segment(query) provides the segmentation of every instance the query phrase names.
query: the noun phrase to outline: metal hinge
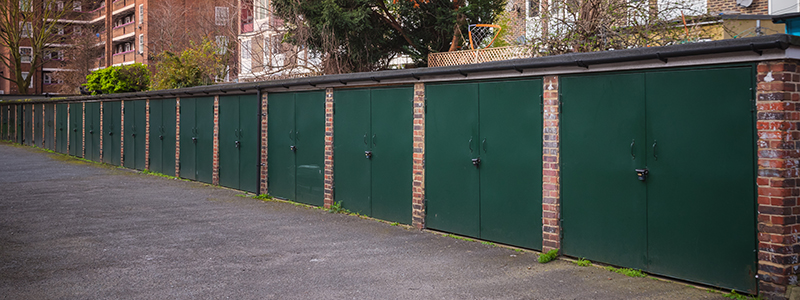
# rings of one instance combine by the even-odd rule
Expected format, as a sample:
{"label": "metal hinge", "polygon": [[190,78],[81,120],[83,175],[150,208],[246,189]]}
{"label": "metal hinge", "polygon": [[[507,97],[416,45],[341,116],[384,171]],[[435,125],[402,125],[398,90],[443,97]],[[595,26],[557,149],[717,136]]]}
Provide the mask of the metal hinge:
{"label": "metal hinge", "polygon": [[544,111],[543,94],[540,94],[539,96],[540,100],[539,102],[540,108],[540,112],[542,115]]}

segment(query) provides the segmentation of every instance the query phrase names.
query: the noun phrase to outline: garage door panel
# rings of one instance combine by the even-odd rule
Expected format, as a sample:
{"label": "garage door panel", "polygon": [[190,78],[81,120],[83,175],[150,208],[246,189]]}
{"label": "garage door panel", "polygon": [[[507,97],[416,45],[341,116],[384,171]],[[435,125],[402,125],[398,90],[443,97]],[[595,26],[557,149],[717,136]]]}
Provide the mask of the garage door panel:
{"label": "garage door panel", "polygon": [[295,138],[297,146],[296,169],[296,201],[317,206],[323,206],[324,184],[324,162],[325,108],[325,94],[322,90],[312,92],[302,92],[296,94],[296,125]]}
{"label": "garage door panel", "polygon": [[562,208],[563,254],[618,265],[642,269],[646,267],[646,184],[638,180],[634,169],[645,168],[644,95],[644,75],[635,73],[572,77],[563,77],[560,83],[563,105],[561,131]]}
{"label": "garage door panel", "polygon": [[240,176],[239,189],[257,194],[260,184],[260,138],[258,132],[261,125],[261,116],[258,114],[260,102],[256,95],[241,95],[239,104],[240,112],[240,144],[239,148],[240,152]]}
{"label": "garage door panel", "polygon": [[527,248],[541,249],[542,236],[541,231],[541,191],[542,161],[541,143],[542,123],[539,101],[542,90],[542,80],[522,80],[520,81],[488,82],[480,83],[480,148],[481,155],[480,178],[480,210],[481,238],[507,244],[511,244]]}
{"label": "garage door panel", "polygon": [[351,90],[338,90],[334,92],[335,105],[334,126],[334,170],[336,185],[334,199],[350,211],[372,216],[371,181],[372,164],[370,160],[365,155],[365,151],[370,151],[370,142],[372,134],[370,127],[371,117],[371,94],[369,89],[361,89]]}
{"label": "garage door panel", "polygon": [[119,165],[121,152],[120,148],[121,140],[120,141],[121,133],[121,103],[117,101],[112,102],[105,102],[103,105],[103,161],[110,164]]}
{"label": "garage door panel", "polygon": [[294,136],[295,130],[294,126],[295,122],[295,95],[292,93],[270,93],[268,96],[268,188],[270,196],[293,200],[295,199],[295,175],[296,171],[295,162],[295,152],[291,150],[295,143]]}
{"label": "garage door panel", "polygon": [[427,203],[426,226],[430,228],[470,236],[479,236],[480,226],[479,172],[471,160],[478,157],[478,85],[474,83],[431,85],[426,87],[427,108],[426,121],[426,191]]}
{"label": "garage door panel", "polygon": [[180,177],[193,180],[197,180],[196,171],[196,160],[197,155],[196,146],[197,139],[196,118],[196,107],[197,105],[196,98],[186,98],[181,99],[180,106],[180,159],[179,163]]}
{"label": "garage door panel", "polygon": [[372,108],[371,126],[373,135],[372,144],[372,216],[380,219],[407,224],[411,223],[412,217],[412,171],[413,163],[412,159],[413,147],[413,87],[375,89],[371,90]]}
{"label": "garage door panel", "polygon": [[219,181],[220,185],[237,189],[239,188],[239,163],[239,150],[237,142],[239,139],[239,96],[225,96],[219,98]]}

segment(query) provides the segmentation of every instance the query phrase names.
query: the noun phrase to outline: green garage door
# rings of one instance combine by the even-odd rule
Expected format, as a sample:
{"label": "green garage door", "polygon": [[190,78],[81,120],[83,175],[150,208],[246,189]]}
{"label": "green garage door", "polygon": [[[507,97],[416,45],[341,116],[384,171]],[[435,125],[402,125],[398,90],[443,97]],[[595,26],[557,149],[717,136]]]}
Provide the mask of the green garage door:
{"label": "green garage door", "polygon": [[542,121],[540,106],[542,90],[542,81],[538,79],[495,82],[482,82],[430,85],[426,87],[427,106],[426,125],[426,159],[427,227],[434,229],[540,250],[542,241],[541,224],[541,193]]}
{"label": "green garage door", "polygon": [[[755,192],[754,132],[752,106],[753,69],[748,67],[740,67],[563,77],[561,84],[564,105],[562,113],[562,202],[563,250],[565,254],[644,270],[658,274],[752,293],[756,292]],[[648,169],[646,180],[640,180],[635,169]]]}
{"label": "green garage door", "polygon": [[201,98],[189,98],[181,99],[180,104],[180,176],[184,178],[195,180],[208,183],[212,182],[213,153],[214,113],[214,97],[203,97]]}
{"label": "green garage door", "polygon": [[111,102],[103,102],[103,161],[113,165],[120,165],[121,159],[121,130],[122,126],[121,115],[121,102],[117,101]]}
{"label": "green garage door", "polygon": [[333,94],[336,104],[334,127],[334,169],[336,186],[334,199],[349,210],[381,219],[408,224],[411,220],[412,155],[413,145],[413,87],[408,87],[390,88],[338,90]]}
{"label": "green garage door", "polygon": [[146,100],[136,100],[134,101],[125,101],[123,107],[124,121],[124,125],[123,152],[123,163],[125,167],[133,169],[143,170],[146,168],[145,163],[145,147],[146,125]]}
{"label": "green garage door", "polygon": [[284,93],[268,94],[268,135],[270,140],[268,148],[268,186],[270,195],[312,205],[322,206],[324,202],[324,155],[325,95],[323,91]]}
{"label": "green garage door", "polygon": [[258,133],[261,118],[258,114],[258,108],[259,102],[256,95],[241,95],[220,97],[219,104],[219,179],[220,185],[250,192],[258,193],[259,184],[260,148],[260,141]]}
{"label": "green garage door", "polygon": [[9,122],[8,114],[9,110],[7,105],[2,105],[4,106],[0,106],[0,140],[6,140],[8,137],[8,131],[9,133],[8,126],[8,120]]}
{"label": "green garage door", "polygon": [[69,144],[69,154],[75,156],[79,157],[83,157],[83,103],[73,103],[69,105]]}
{"label": "green garage door", "polygon": [[55,150],[55,104],[45,104],[44,107],[44,143],[44,147],[51,150]]}
{"label": "green garage door", "polygon": [[25,104],[24,107],[24,137],[23,142],[24,140],[24,145],[30,146],[34,145],[33,126],[34,128],[33,111],[33,104]]}
{"label": "green garage door", "polygon": [[100,137],[101,133],[100,120],[100,102],[90,102],[85,104],[85,135],[84,139],[85,145],[85,158],[94,161],[100,161]]}
{"label": "green garage door", "polygon": [[43,147],[43,117],[42,104],[32,104],[33,122],[33,136],[32,145],[39,147]]}
{"label": "green garage door", "polygon": [[25,110],[25,108],[24,110],[25,105],[16,105],[16,126],[15,133],[16,137],[15,139],[17,143],[22,144],[24,143],[24,137],[25,113],[24,115]]}
{"label": "green garage door", "polygon": [[176,99],[165,99],[163,100],[150,100],[150,127],[149,170],[163,174],[174,176],[175,172],[176,119]]}
{"label": "green garage door", "polygon": [[56,151],[63,154],[68,154],[68,144],[67,142],[69,133],[67,124],[69,123],[67,110],[68,104],[60,103],[56,105]]}

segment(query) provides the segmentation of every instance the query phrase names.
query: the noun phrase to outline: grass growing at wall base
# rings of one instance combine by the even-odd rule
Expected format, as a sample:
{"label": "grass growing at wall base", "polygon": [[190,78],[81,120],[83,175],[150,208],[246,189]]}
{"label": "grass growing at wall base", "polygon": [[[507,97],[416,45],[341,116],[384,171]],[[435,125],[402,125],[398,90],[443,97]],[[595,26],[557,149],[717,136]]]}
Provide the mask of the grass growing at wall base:
{"label": "grass growing at wall base", "polygon": [[539,263],[547,263],[557,258],[559,249],[552,249],[546,253],[543,253],[539,255],[538,259]]}
{"label": "grass growing at wall base", "polygon": [[634,269],[628,268],[617,268],[609,266],[608,266],[604,268],[609,271],[615,272],[621,274],[631,277],[646,277],[647,275],[642,272],[642,271]]}

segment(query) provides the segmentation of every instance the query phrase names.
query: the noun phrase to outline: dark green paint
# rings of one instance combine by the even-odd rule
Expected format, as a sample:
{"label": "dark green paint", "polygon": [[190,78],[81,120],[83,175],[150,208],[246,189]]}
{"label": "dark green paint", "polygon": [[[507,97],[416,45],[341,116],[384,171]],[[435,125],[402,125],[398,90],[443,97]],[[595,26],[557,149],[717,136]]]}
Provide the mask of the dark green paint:
{"label": "dark green paint", "polygon": [[412,159],[413,145],[413,87],[400,87],[396,88],[371,89],[372,109],[372,135],[370,143],[373,151],[372,164],[372,216],[376,218],[406,224],[410,224],[412,220],[412,174],[413,163]]}
{"label": "dark green paint", "polygon": [[145,149],[146,123],[146,100],[137,100],[135,101],[125,101],[123,110],[124,118],[124,136],[122,140],[124,144],[123,159],[123,163],[125,167],[134,169],[143,170],[146,168],[145,163]]}
{"label": "dark green paint", "polygon": [[[642,269],[653,273],[752,293],[756,292],[755,216],[755,163],[752,103],[753,67],[727,68],[650,72],[568,77],[562,77],[562,182],[563,250],[565,254],[617,265]],[[647,167],[651,173],[645,182],[639,181],[633,169]],[[636,142],[632,150],[630,144],[634,138]]]}
{"label": "dark green paint", "polygon": [[560,86],[564,108],[561,124],[562,190],[563,241],[562,250],[566,255],[640,269],[645,268],[646,236],[646,188],[644,183],[637,180],[635,170],[646,166],[645,155],[646,145],[644,128],[645,106],[644,75],[635,73],[568,77],[561,77]]}
{"label": "dark green paint", "polygon": [[293,93],[269,93],[268,98],[268,190],[271,196],[287,199],[295,199],[295,178],[296,180],[295,153],[290,148],[295,145],[294,125],[295,123],[295,102]]}
{"label": "dark green paint", "polygon": [[480,95],[480,144],[479,151],[481,159],[480,176],[480,237],[484,239],[534,249],[541,249],[542,186],[534,183],[542,182],[542,116],[540,112],[539,100],[542,93],[542,80],[532,80],[489,82],[479,83]]}
{"label": "dark green paint", "polygon": [[41,104],[32,104],[33,122],[33,145],[39,147],[43,147],[43,112]]}
{"label": "dark green paint", "polygon": [[371,93],[369,89],[346,89],[334,91],[334,98],[336,110],[334,117],[334,169],[335,179],[334,200],[341,203],[342,207],[354,212],[372,216],[372,205],[371,160],[366,158],[365,151],[371,151],[371,145],[370,140],[372,135],[371,128]]}
{"label": "dark green paint", "polygon": [[162,100],[150,100],[150,124],[149,139],[150,143],[149,156],[149,170],[167,175],[174,176],[175,172],[176,118],[176,99],[164,99]]}
{"label": "dark green paint", "polygon": [[258,101],[256,95],[241,95],[220,97],[219,118],[219,171],[220,185],[254,193],[258,193],[258,174],[260,157],[259,152],[260,146],[258,134],[258,128],[260,124],[260,118],[258,114]]}
{"label": "dark green paint", "polygon": [[[752,125],[751,101],[754,76],[750,67],[715,70],[656,72],[646,74],[646,98],[647,162],[651,175],[647,182],[648,254],[650,272],[736,290],[756,293],[756,244],[753,237],[756,233],[754,171],[754,129]],[[657,142],[654,153],[652,145]]]}
{"label": "dark green paint", "polygon": [[56,105],[56,151],[63,154],[69,154],[68,143],[68,139],[69,133],[68,126],[69,122],[68,115],[68,104],[60,103]]}
{"label": "dark green paint", "polygon": [[16,113],[17,111],[16,118],[15,141],[20,144],[24,143],[24,105],[16,105]]}
{"label": "dark green paint", "polygon": [[213,149],[213,140],[214,118],[213,114],[214,106],[214,97],[202,97],[200,98],[189,98],[181,99],[180,106],[180,130],[181,134],[180,149],[180,176],[184,178],[195,180],[208,183],[212,183]]}
{"label": "dark green paint", "polygon": [[69,145],[69,154],[78,157],[83,157],[83,103],[71,103],[69,106]]}
{"label": "dark green paint", "polygon": [[85,158],[94,161],[100,161],[100,137],[101,133],[100,120],[100,102],[89,102],[85,104],[85,130],[84,134],[85,150]]}
{"label": "dark green paint", "polygon": [[324,152],[325,122],[325,95],[323,91],[296,93],[295,104],[295,139],[297,148],[296,155],[296,201],[312,205],[320,206],[324,205]]}
{"label": "dark green paint", "polygon": [[24,107],[24,144],[31,147],[34,143],[33,129],[34,125],[33,116],[33,104],[25,104]]}
{"label": "dark green paint", "polygon": [[426,121],[426,186],[427,208],[426,226],[430,228],[463,235],[476,237],[480,237],[480,208],[479,171],[470,160],[478,157],[479,142],[478,129],[479,107],[479,89],[477,83],[461,83],[457,84],[426,85],[427,110]]}
{"label": "dark green paint", "polygon": [[8,120],[8,115],[9,109],[8,111],[9,106],[5,105],[1,106],[0,107],[0,140],[6,140],[8,137]]}
{"label": "dark green paint", "polygon": [[44,104],[44,140],[44,147],[51,150],[55,150],[54,136],[55,128],[55,104]]}
{"label": "dark green paint", "polygon": [[122,127],[121,116],[121,102],[117,101],[111,102],[103,102],[103,162],[115,165],[120,165],[121,161],[121,131]]}

